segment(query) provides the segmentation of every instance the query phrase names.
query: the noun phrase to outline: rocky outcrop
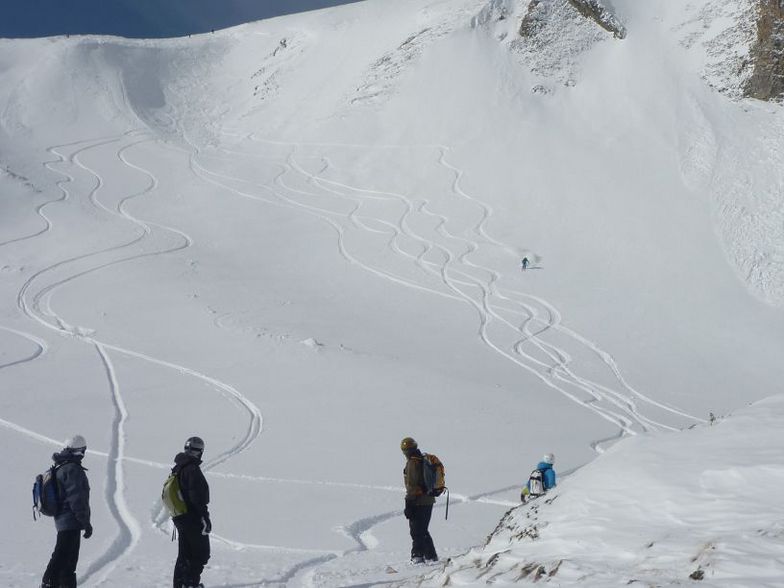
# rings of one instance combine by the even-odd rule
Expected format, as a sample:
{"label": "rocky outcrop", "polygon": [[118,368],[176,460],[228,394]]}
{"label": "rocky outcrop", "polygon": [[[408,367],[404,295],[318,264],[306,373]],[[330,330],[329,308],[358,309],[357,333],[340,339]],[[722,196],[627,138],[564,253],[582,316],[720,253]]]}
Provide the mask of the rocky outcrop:
{"label": "rocky outcrop", "polygon": [[[582,56],[598,43],[613,42],[613,38],[604,27],[598,26],[595,20],[586,17],[568,0],[528,0],[516,36],[510,43],[511,50],[519,55],[524,64],[534,73],[553,82],[569,86],[575,85],[581,76],[581,70],[584,64]],[[552,88],[539,85],[532,90],[538,94],[547,94]]]}
{"label": "rocky outcrop", "polygon": [[[566,0],[566,2],[582,16],[593,21],[616,38],[623,39],[626,35],[625,28],[615,15],[610,11],[598,0]],[[529,38],[534,37],[547,25],[548,16],[552,11],[554,3],[559,0],[531,0],[527,12],[522,21],[519,32],[522,37]]]}
{"label": "rocky outcrop", "polygon": [[784,99],[784,0],[759,0],[757,23],[757,38],[750,55],[753,72],[747,81],[744,90],[744,96],[761,100],[771,101]]}
{"label": "rocky outcrop", "polygon": [[597,0],[568,0],[573,7],[585,17],[594,21],[602,28],[613,34],[614,37],[621,39],[625,38],[626,34],[625,28],[613,13],[611,12]]}
{"label": "rocky outcrop", "polygon": [[535,37],[546,24],[547,13],[545,0],[531,0],[528,10],[521,23],[519,31],[520,35],[525,38],[530,38]]}

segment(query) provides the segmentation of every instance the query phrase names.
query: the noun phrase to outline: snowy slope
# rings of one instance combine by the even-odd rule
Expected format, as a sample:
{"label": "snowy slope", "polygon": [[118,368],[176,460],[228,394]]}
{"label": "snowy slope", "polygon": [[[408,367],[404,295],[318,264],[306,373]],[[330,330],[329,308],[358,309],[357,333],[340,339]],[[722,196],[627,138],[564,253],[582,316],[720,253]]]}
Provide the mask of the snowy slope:
{"label": "snowy slope", "polygon": [[781,586],[784,576],[782,509],[778,498],[784,475],[780,454],[784,397],[776,396],[742,409],[711,426],[703,426],[683,432],[631,439],[612,448],[592,463],[569,477],[547,496],[511,511],[504,517],[486,545],[452,561],[421,585],[511,585],[535,583],[557,585],[622,586],[662,586],[690,584],[690,580],[704,580],[696,585],[723,586]]}
{"label": "snowy slope", "polygon": [[[80,572],[84,586],[165,585],[175,556],[157,498],[169,462],[190,434],[204,436],[213,498],[215,555],[204,578],[208,585],[347,585],[390,580],[386,565],[397,568],[396,581],[420,572],[403,567],[409,546],[402,510],[400,437],[412,435],[446,462],[453,501],[448,522],[436,515],[432,530],[442,556],[454,556],[480,543],[518,496],[520,482],[544,450],[555,451],[562,473],[585,464],[620,438],[684,428],[780,391],[784,338],[781,200],[781,109],[731,100],[705,82],[710,52],[684,28],[699,7],[617,0],[614,5],[629,34],[622,41],[562,13],[574,44],[550,45],[541,62],[567,68],[538,67],[512,39],[526,6],[468,1],[372,1],[265,21],[191,39],[132,41],[103,37],[0,41],[0,423],[0,436],[13,455],[0,509],[18,536],[0,538],[0,585],[34,584],[48,555],[51,525],[28,523],[28,486],[51,452],[75,428],[89,439],[96,536],[84,543]],[[523,254],[536,261],[532,270],[519,271]]]}

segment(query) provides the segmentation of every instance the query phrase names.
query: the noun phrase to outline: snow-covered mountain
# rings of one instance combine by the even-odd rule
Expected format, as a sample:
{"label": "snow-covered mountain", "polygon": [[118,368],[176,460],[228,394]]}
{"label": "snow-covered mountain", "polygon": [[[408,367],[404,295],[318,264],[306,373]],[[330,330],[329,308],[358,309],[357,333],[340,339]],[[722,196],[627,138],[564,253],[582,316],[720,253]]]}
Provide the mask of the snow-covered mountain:
{"label": "snow-covered mountain", "polygon": [[[706,585],[779,586],[781,529],[762,518],[781,519],[774,486],[782,474],[775,456],[779,399],[784,373],[784,115],[777,99],[777,7],[767,1],[545,0],[531,2],[456,0],[370,0],[179,39],[139,40],[89,36],[0,41],[0,437],[9,453],[1,511],[11,533],[0,538],[0,585],[25,587],[38,581],[54,538],[50,522],[29,522],[29,486],[62,440],[76,431],[86,436],[96,532],[83,546],[79,573],[83,586],[168,585],[175,551],[158,496],[172,458],[190,434],[206,438],[215,549],[204,582],[220,586],[328,586],[533,581],[543,565],[550,583],[612,586],[636,579],[659,584],[683,582],[700,569]],[[441,555],[453,561],[429,573],[405,566],[409,545],[402,507],[400,439],[410,434],[445,461],[452,498],[449,521],[436,516],[431,529]],[[553,501],[517,509],[520,486],[543,452],[554,451],[562,481]],[[753,508],[733,497],[746,490],[747,472],[754,472]],[[771,555],[766,566],[745,566],[751,553]],[[525,533],[533,516],[539,540]],[[709,426],[709,414],[731,417]]]}

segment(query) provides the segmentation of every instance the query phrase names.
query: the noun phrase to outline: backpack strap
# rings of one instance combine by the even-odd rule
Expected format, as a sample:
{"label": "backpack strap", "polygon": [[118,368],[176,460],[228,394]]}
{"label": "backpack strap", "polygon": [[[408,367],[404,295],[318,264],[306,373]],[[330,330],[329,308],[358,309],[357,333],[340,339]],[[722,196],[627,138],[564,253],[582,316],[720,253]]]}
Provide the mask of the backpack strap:
{"label": "backpack strap", "polygon": [[53,480],[58,512],[60,511],[61,493],[60,483],[57,477],[57,471],[64,465],[69,462],[64,462],[58,464],[56,463],[50,468],[52,475]]}
{"label": "backpack strap", "polygon": [[427,486],[425,482],[425,468],[429,466],[430,463],[428,459],[429,454],[423,453],[419,461],[421,462],[420,466],[421,472],[421,482],[422,494],[426,496],[428,492],[427,491]]}

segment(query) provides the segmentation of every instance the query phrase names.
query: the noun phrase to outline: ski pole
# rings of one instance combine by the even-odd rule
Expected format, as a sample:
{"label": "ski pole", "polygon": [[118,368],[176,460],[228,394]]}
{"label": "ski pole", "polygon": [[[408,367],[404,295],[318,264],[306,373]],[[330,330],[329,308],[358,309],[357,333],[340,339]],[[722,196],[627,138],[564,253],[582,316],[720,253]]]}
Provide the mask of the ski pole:
{"label": "ski pole", "polygon": [[445,520],[449,519],[448,518],[449,504],[449,491],[447,487],[446,490],[446,495],[447,495],[445,511]]}

